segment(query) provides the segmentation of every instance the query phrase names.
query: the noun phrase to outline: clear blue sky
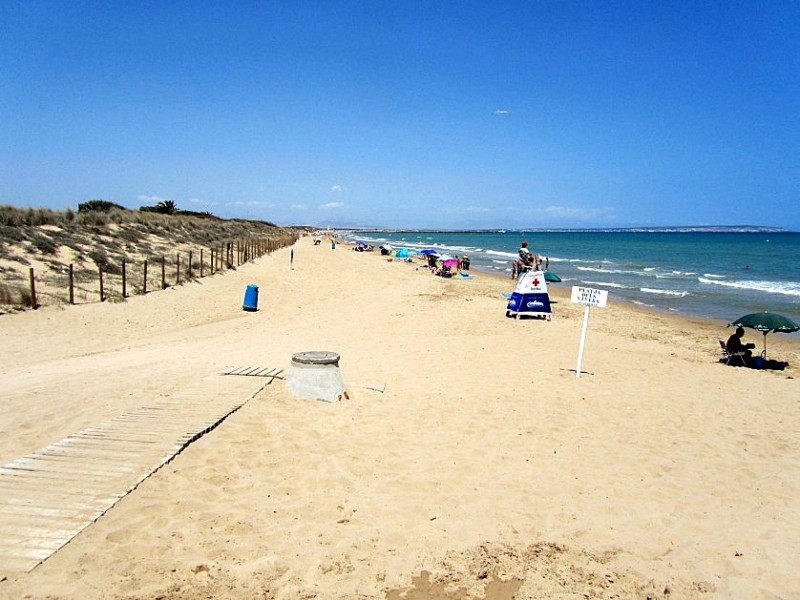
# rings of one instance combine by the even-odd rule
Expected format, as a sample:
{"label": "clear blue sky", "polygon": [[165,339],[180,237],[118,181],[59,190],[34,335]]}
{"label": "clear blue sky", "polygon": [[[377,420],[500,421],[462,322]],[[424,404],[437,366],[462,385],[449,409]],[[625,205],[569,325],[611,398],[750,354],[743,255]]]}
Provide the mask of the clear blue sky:
{"label": "clear blue sky", "polygon": [[0,0],[0,204],[65,209],[91,199],[104,199],[132,208],[170,198],[181,208],[279,223],[458,228],[577,227],[740,224],[783,226],[800,231],[800,1],[734,1],[362,2],[216,2],[135,2]]}

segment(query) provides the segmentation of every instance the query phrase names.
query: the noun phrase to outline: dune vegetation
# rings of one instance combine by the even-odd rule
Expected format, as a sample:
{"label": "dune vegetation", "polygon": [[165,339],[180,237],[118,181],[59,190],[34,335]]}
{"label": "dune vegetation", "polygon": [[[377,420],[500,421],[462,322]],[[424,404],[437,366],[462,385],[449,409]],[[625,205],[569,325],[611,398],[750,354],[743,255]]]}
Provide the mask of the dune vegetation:
{"label": "dune vegetation", "polygon": [[[32,305],[30,274],[33,268],[37,303],[43,306],[69,304],[68,275],[71,264],[76,288],[74,303],[100,301],[98,280],[102,271],[108,291],[104,299],[122,300],[120,282],[125,264],[128,295],[142,292],[145,285],[142,272],[145,261],[149,261],[154,271],[167,263],[174,283],[197,277],[203,266],[209,273],[212,249],[227,248],[236,257],[227,259],[223,267],[232,268],[243,259],[243,246],[256,240],[281,245],[310,230],[306,227],[281,227],[269,222],[237,219],[222,219],[208,213],[195,213],[177,210],[174,203],[132,211],[105,201],[93,201],[79,206],[79,211],[57,211],[45,208],[22,208],[0,205],[0,312],[5,313],[28,309]],[[148,290],[162,287],[160,281]]]}

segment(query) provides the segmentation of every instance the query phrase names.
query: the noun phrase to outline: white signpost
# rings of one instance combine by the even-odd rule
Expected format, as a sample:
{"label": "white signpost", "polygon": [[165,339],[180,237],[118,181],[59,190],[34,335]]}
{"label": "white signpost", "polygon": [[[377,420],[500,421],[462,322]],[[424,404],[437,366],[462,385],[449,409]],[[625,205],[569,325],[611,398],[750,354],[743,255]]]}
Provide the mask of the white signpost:
{"label": "white signpost", "polygon": [[602,307],[606,307],[608,294],[607,290],[603,290],[573,286],[571,296],[571,303],[582,304],[585,306],[584,317],[580,341],[577,365],[576,370],[576,377],[580,377],[582,360],[590,310],[590,306]]}

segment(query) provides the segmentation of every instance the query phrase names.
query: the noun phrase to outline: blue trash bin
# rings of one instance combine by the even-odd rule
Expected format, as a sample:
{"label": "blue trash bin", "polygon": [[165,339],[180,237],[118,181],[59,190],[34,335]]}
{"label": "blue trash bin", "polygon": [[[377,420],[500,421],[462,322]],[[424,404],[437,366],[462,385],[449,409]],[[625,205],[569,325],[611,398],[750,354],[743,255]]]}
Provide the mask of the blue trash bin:
{"label": "blue trash bin", "polygon": [[257,311],[258,301],[258,286],[254,284],[249,284],[246,290],[243,303],[243,310],[248,311]]}

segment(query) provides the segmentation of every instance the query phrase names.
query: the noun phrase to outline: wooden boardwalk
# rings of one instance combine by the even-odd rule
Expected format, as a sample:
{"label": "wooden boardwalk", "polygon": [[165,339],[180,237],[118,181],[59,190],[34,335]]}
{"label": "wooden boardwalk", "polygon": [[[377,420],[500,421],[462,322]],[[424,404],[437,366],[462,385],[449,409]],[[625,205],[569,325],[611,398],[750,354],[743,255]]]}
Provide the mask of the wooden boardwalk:
{"label": "wooden boardwalk", "polygon": [[215,375],[205,378],[193,387],[156,400],[150,404],[79,432],[0,468],[0,580],[11,574],[29,571],[54,553],[162,466],[170,461],[188,445],[212,429],[247,402],[263,387],[275,379],[259,377],[223,377]]}

